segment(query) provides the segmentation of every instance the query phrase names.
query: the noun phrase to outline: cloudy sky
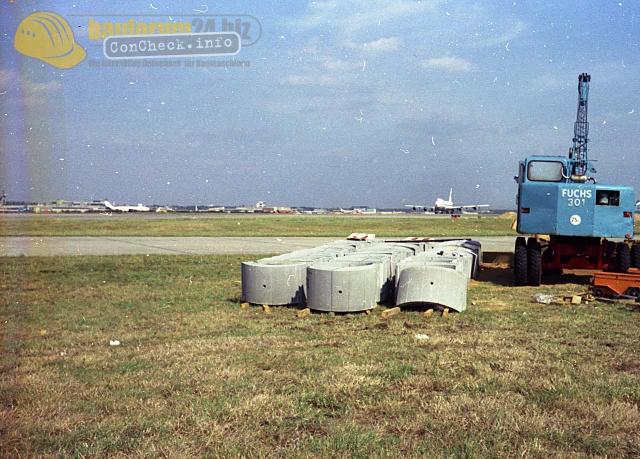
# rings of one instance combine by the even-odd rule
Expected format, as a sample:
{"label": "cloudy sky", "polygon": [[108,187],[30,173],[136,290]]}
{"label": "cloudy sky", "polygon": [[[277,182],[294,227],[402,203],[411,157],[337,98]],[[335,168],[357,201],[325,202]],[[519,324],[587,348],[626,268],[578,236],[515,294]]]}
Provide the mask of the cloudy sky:
{"label": "cloudy sky", "polygon": [[[115,2],[111,1],[27,2],[0,2],[0,184],[11,200],[108,199],[118,202],[221,204],[253,203],[259,199],[275,205],[399,207],[411,203],[430,204],[453,187],[456,201],[487,202],[498,208],[513,207],[517,161],[530,154],[566,154],[571,144],[579,72],[592,74],[590,101],[590,155],[598,161],[599,181],[640,186],[640,1],[418,1],[414,0],[256,1]],[[104,21],[107,13],[149,21],[155,13],[165,20],[225,13],[254,15],[262,25],[261,39],[232,58],[251,62],[247,68],[199,67],[105,67],[101,47],[87,37],[88,15]],[[12,45],[19,22],[35,10],[56,11],[70,22],[79,45],[87,49],[87,60],[70,70],[60,70],[17,52]]]}

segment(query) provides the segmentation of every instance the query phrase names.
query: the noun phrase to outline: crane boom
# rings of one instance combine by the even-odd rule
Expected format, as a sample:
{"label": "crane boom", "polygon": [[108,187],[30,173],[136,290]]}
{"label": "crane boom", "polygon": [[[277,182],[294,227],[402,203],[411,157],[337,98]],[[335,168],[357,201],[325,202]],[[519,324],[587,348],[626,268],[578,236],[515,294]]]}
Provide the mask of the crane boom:
{"label": "crane boom", "polygon": [[573,175],[581,178],[586,175],[588,167],[588,131],[589,127],[588,118],[588,99],[590,75],[586,73],[581,73],[578,79],[578,100],[576,120],[574,126],[574,132],[573,145],[570,156],[574,161]]}

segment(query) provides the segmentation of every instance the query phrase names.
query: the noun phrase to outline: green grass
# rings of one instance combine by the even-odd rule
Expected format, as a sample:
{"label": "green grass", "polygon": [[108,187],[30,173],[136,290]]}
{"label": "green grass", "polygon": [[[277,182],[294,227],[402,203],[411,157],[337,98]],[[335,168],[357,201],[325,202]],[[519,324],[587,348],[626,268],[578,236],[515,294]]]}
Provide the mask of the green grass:
{"label": "green grass", "polygon": [[230,215],[166,217],[150,215],[100,216],[23,216],[11,218],[0,217],[0,236],[319,236],[342,237],[353,232],[366,232],[388,237],[405,236],[485,236],[514,235],[510,218],[490,216],[464,216],[457,219],[413,216],[316,216]]}
{"label": "green grass", "polygon": [[[535,292],[575,293],[585,290],[584,284],[515,288],[507,285],[508,271],[491,269],[469,287],[469,309],[464,313],[426,319],[418,312],[404,312],[385,321],[378,314],[331,316],[317,313],[299,320],[293,308],[272,308],[272,314],[239,307],[239,256],[124,256],[112,257],[1,258],[0,274],[0,456],[211,456],[357,457],[640,456],[640,316],[637,308],[599,304],[558,306],[529,303]],[[109,347],[109,339],[120,339],[122,346]],[[427,340],[416,340],[417,333],[429,335]]]}

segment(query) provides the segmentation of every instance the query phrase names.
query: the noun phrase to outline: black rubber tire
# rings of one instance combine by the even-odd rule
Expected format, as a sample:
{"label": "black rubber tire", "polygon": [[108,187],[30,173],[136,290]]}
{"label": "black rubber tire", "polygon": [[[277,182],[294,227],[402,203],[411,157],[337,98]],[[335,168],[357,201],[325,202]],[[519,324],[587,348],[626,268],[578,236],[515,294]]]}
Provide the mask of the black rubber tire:
{"label": "black rubber tire", "polygon": [[527,269],[527,276],[529,285],[534,286],[538,286],[541,284],[542,274],[542,256],[541,247],[538,241],[533,238],[529,238],[527,245],[527,256],[528,260]]}
{"label": "black rubber tire", "polygon": [[625,293],[625,294],[633,297],[640,298],[640,288],[636,287],[629,287]]}
{"label": "black rubber tire", "polygon": [[629,247],[626,243],[622,242],[617,244],[616,251],[616,263],[617,271],[622,273],[627,272],[631,265],[631,255]]}
{"label": "black rubber tire", "polygon": [[515,285],[520,286],[526,285],[528,279],[527,274],[527,267],[528,263],[527,258],[527,251],[526,242],[524,237],[517,237],[515,244],[514,267],[514,279]]}
{"label": "black rubber tire", "polygon": [[631,267],[636,268],[640,268],[640,244],[634,244],[631,249]]}

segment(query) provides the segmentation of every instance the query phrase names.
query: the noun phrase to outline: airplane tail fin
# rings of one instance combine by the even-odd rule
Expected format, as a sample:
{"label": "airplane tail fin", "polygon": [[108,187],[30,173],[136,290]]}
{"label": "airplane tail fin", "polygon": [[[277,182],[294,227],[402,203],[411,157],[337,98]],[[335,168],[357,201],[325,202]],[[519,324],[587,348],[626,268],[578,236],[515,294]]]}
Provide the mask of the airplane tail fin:
{"label": "airplane tail fin", "polygon": [[450,188],[450,192],[449,195],[448,200],[451,204],[453,202],[452,199],[452,188]]}
{"label": "airplane tail fin", "polygon": [[114,208],[114,206],[107,200],[105,200],[104,203],[105,207],[106,207],[111,210],[115,209]]}

